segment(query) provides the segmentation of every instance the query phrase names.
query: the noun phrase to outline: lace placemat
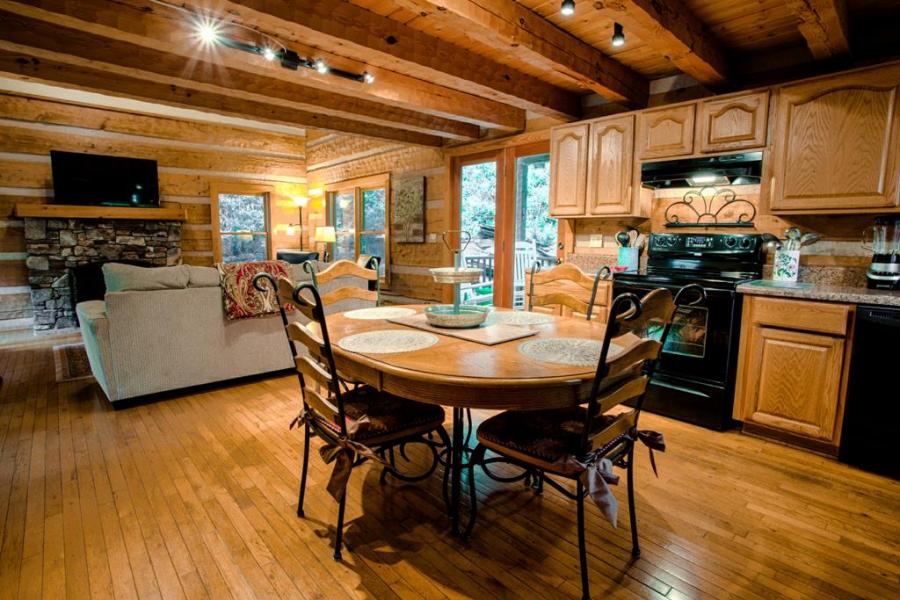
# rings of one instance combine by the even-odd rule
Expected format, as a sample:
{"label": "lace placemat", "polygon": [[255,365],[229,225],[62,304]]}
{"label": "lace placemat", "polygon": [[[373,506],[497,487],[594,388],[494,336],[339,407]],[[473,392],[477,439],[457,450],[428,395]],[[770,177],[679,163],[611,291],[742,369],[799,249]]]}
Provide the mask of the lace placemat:
{"label": "lace placemat", "polygon": [[426,332],[395,329],[397,330],[385,330],[366,332],[347,336],[338,341],[338,347],[351,352],[375,354],[409,352],[428,348],[438,342],[438,337]]}
{"label": "lace placemat", "polygon": [[552,322],[554,319],[551,315],[521,311],[496,311],[489,314],[486,320],[486,324],[499,324],[517,326],[523,326],[544,324]]}
{"label": "lace placemat", "polygon": [[[552,338],[528,341],[519,346],[519,352],[528,357],[541,362],[578,366],[596,366],[599,360],[602,344],[594,340],[579,338]],[[611,343],[608,352],[607,359],[609,360],[622,351],[622,347]]]}
{"label": "lace placemat", "polygon": [[377,320],[406,317],[416,314],[415,309],[400,307],[382,306],[384,307],[376,307],[353,310],[343,313],[346,318],[358,320]]}

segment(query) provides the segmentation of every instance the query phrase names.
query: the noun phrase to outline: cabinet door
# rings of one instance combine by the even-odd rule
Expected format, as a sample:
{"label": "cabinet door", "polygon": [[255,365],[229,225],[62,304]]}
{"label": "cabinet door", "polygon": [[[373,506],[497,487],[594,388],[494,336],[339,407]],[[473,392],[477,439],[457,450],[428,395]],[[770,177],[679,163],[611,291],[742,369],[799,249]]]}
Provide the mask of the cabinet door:
{"label": "cabinet door", "polygon": [[695,118],[695,105],[691,104],[677,107],[648,110],[638,113],[638,142],[639,158],[644,159],[652,159],[682,156],[692,154],[694,149],[693,143]]}
{"label": "cabinet door", "polygon": [[753,326],[747,357],[741,364],[749,370],[744,375],[741,403],[743,409],[742,420],[757,423],[813,439],[836,443],[841,399],[841,386],[845,340],[831,336],[791,331],[761,326]]}
{"label": "cabinet door", "polygon": [[773,181],[770,204],[772,210],[830,212],[843,210],[888,208],[898,205],[898,146],[900,139],[898,88],[900,81],[900,65],[885,67],[782,88],[778,93],[773,164]]}
{"label": "cabinet door", "polygon": [[550,203],[550,215],[557,217],[585,216],[586,181],[588,146],[588,123],[582,124],[556,128],[551,133]]}
{"label": "cabinet door", "polygon": [[703,101],[699,104],[697,140],[700,152],[717,152],[765,146],[769,95],[767,91],[728,99]]}
{"label": "cabinet door", "polygon": [[590,125],[590,158],[588,165],[587,207],[590,215],[616,215],[629,214],[632,209],[633,146],[634,128],[634,117],[630,115],[594,121]]}

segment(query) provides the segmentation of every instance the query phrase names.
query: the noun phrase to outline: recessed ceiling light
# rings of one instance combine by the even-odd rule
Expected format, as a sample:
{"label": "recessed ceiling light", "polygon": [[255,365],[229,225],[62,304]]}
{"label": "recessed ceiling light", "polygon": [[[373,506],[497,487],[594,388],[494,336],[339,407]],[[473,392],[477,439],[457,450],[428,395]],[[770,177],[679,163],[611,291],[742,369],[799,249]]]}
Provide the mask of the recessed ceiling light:
{"label": "recessed ceiling light", "polygon": [[575,10],[575,0],[563,0],[562,2],[560,11],[562,15],[566,16],[570,16],[574,14]]}

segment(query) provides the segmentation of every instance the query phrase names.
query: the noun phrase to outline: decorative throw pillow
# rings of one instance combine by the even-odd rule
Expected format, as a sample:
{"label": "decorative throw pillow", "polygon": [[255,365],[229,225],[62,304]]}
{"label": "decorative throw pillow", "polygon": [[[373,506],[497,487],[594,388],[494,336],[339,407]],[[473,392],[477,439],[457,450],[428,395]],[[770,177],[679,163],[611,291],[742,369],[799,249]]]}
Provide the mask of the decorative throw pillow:
{"label": "decorative throw pillow", "polygon": [[[257,262],[229,263],[219,263],[218,268],[222,276],[222,285],[226,316],[230,320],[259,317],[269,315],[278,311],[277,297],[274,290],[267,290],[265,294],[257,290],[253,285],[253,277],[261,272],[270,273],[276,280],[283,276],[289,278],[289,265],[281,261],[259,261]],[[292,306],[286,305],[285,310],[292,310]]]}
{"label": "decorative throw pillow", "polygon": [[142,291],[186,288],[189,281],[189,271],[186,265],[166,267],[144,267],[110,262],[103,265],[102,270],[107,292]]}

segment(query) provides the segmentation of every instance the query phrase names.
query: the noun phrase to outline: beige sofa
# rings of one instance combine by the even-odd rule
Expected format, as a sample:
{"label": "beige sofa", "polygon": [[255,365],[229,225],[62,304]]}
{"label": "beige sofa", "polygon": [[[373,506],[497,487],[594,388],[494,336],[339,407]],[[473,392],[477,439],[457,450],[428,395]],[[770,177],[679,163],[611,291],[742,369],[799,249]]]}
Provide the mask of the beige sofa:
{"label": "beige sofa", "polygon": [[[104,272],[108,289],[125,289],[129,291],[109,291],[103,301],[81,302],[76,308],[88,357],[93,374],[111,402],[167,391],[291,368],[292,362],[280,317],[276,316],[228,321],[225,316],[218,271],[212,267],[179,266],[139,270],[136,283],[110,282],[110,273]],[[298,265],[291,268],[294,281],[306,280],[310,277]],[[328,312],[358,308],[358,304],[329,307]],[[335,281],[333,285],[364,285],[364,282]]]}

